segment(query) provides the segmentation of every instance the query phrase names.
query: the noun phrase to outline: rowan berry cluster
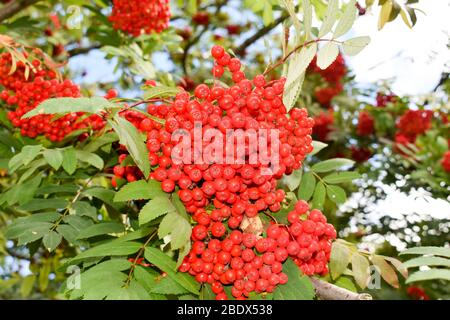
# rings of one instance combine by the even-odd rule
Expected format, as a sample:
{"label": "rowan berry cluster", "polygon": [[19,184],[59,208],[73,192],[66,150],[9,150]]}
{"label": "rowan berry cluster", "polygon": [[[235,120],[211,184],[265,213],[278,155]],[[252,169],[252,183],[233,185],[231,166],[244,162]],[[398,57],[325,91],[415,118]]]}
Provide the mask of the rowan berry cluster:
{"label": "rowan berry cluster", "polygon": [[[150,116],[128,109],[120,114],[147,136],[147,146],[152,171],[149,178],[160,181],[164,191],[169,193],[176,192],[195,222],[192,232],[193,249],[186,257],[179,270],[193,274],[200,283],[209,282],[218,299],[227,299],[222,286],[232,285],[232,296],[241,299],[246,298],[252,292],[272,292],[277,284],[286,283],[287,277],[282,271],[282,263],[290,256],[308,274],[327,272],[326,264],[331,246],[329,242],[336,234],[333,227],[327,224],[324,216],[317,209],[310,212],[306,202],[299,202],[295,211],[289,214],[290,226],[276,225],[268,227],[266,238],[259,238],[252,234],[242,232],[237,229],[245,218],[254,218],[262,211],[278,212],[286,195],[283,190],[277,188],[277,180],[296,169],[300,168],[305,156],[312,151],[312,129],[314,122],[308,115],[306,110],[294,108],[288,114],[282,100],[285,79],[267,81],[263,75],[258,75],[249,80],[241,69],[241,60],[231,57],[221,46],[214,46],[211,52],[215,61],[212,71],[214,78],[220,78],[229,70],[232,81],[230,87],[223,87],[219,81],[210,86],[203,84],[196,86],[192,95],[183,90],[169,103],[148,104],[147,111]],[[278,149],[271,150],[272,140],[268,139],[267,156],[268,161],[262,161],[263,152],[248,139],[243,139],[244,145],[233,144],[231,156],[226,148],[229,130],[240,130],[239,136],[245,137],[248,131],[277,129],[279,142]],[[174,152],[183,137],[193,142],[198,124],[204,135],[211,129],[217,130],[211,139],[203,139],[200,148],[194,144],[188,146],[188,160],[184,149],[181,153]],[[199,163],[195,161],[195,155],[204,156],[201,151],[211,143],[219,140],[224,149],[225,159],[203,159]],[[142,178],[142,173],[134,167],[118,165],[114,169],[113,185],[117,185],[117,179],[122,178],[131,181]],[[279,155],[279,167],[271,172],[263,171],[270,168],[272,151]],[[240,147],[243,151],[244,163],[238,164]],[[127,155],[124,148],[118,162],[122,163]],[[184,136],[174,139],[175,134],[181,130]],[[250,158],[256,155],[257,162],[250,163]]]}
{"label": "rowan berry cluster", "polygon": [[[216,207],[227,207],[221,211],[228,213],[228,226],[233,229],[238,227],[244,215],[255,217],[259,211],[269,209],[274,212],[278,211],[284,198],[284,192],[276,189],[276,180],[300,167],[305,155],[312,151],[312,141],[311,136],[313,120],[308,118],[306,109],[292,109],[288,116],[282,100],[285,79],[277,80],[268,83],[262,75],[256,76],[252,81],[247,79],[241,68],[241,62],[236,58],[231,58],[222,47],[214,46],[212,52],[215,62],[212,72],[215,77],[222,77],[226,68],[230,71],[234,84],[229,89],[216,84],[211,88],[204,84],[197,86],[193,96],[184,91],[177,94],[172,104],[148,105],[148,113],[166,121],[163,125],[138,112],[128,110],[123,115],[143,132],[147,132],[147,143],[150,165],[155,168],[149,177],[161,182],[164,191],[172,193],[177,185],[180,198],[191,214],[213,202]],[[228,129],[240,130],[243,137],[248,130],[269,129],[278,129],[280,145],[277,151],[280,158],[280,165],[276,172],[267,175],[263,170],[269,168],[270,162],[262,163],[258,147],[246,140],[243,152],[246,164],[236,164],[240,152],[236,149],[232,150],[231,158],[221,163],[212,161],[196,164],[189,158],[189,164],[174,163],[172,151],[179,141],[172,141],[172,133],[179,129],[184,129],[192,139],[194,135],[194,123],[201,123],[203,131],[215,129],[222,134],[222,145],[226,146],[228,138],[226,134]],[[249,164],[249,158],[255,154],[256,163]],[[197,151],[193,145],[189,148],[193,156]],[[118,179],[124,175],[115,175]],[[203,147],[211,142],[205,142]]]}
{"label": "rowan berry cluster", "polygon": [[373,134],[374,132],[374,119],[369,112],[365,111],[361,111],[359,114],[357,129],[357,135],[362,136],[369,136]]}
{"label": "rowan berry cluster", "polygon": [[112,23],[114,28],[125,32],[136,37],[142,34],[149,34],[153,32],[160,33],[168,27],[171,15],[169,0],[113,0],[113,6],[112,13],[109,19]]}
{"label": "rowan berry cluster", "polygon": [[350,147],[351,157],[352,159],[357,162],[364,162],[371,158],[373,154],[371,150],[369,148],[361,146],[352,146]]}
{"label": "rowan berry cluster", "polygon": [[82,119],[83,113],[71,113],[54,120],[53,115],[39,115],[22,120],[22,116],[36,107],[43,101],[50,98],[65,97],[80,97],[79,87],[69,80],[59,80],[56,73],[48,68],[38,59],[34,59],[32,63],[34,70],[30,71],[28,76],[26,76],[27,66],[22,62],[17,62],[16,69],[11,75],[10,72],[12,65],[12,58],[9,53],[5,53],[0,56],[0,85],[5,88],[0,94],[0,99],[16,110],[8,112],[8,118],[14,126],[20,128],[23,136],[34,138],[40,135],[44,135],[50,140],[56,142],[63,140],[63,138],[74,131],[89,128],[96,130],[100,129],[104,126],[104,122],[100,116],[95,115]]}
{"label": "rowan berry cluster", "polygon": [[320,114],[315,117],[314,116],[314,121],[313,134],[314,138],[321,141],[328,141],[330,132],[333,130],[332,127],[334,123],[334,118],[332,110],[328,110],[328,111],[321,112]]}
{"label": "rowan berry cluster", "polygon": [[386,107],[388,103],[395,103],[398,99],[398,97],[396,95],[392,94],[385,94],[378,92],[376,98],[376,103],[377,107]]}
{"label": "rowan berry cluster", "polygon": [[324,215],[318,210],[309,211],[309,205],[304,201],[299,201],[296,205],[294,210],[288,214],[289,225],[273,224],[267,228],[265,237],[258,237],[253,234],[235,230],[228,234],[225,225],[219,221],[214,222],[205,213],[194,228],[192,234],[193,246],[191,251],[185,258],[180,267],[180,271],[189,273],[194,276],[198,282],[211,284],[213,291],[216,295],[216,299],[223,300],[228,298],[223,287],[230,285],[232,296],[237,299],[245,299],[252,293],[273,292],[277,285],[287,283],[288,279],[287,275],[282,272],[282,263],[291,258],[306,275],[318,274],[323,275],[328,272],[327,263],[330,257],[332,239],[336,238],[336,232],[333,226],[327,223]]}
{"label": "rowan berry cluster", "polygon": [[337,95],[342,92],[343,88],[342,80],[345,75],[347,70],[345,65],[345,61],[342,55],[340,53],[336,60],[327,68],[323,70],[318,67],[316,63],[316,56],[312,61],[308,68],[310,72],[316,73],[320,75],[324,80],[326,82],[326,86],[316,88],[315,92],[315,96],[318,102],[325,107],[329,107],[332,99]]}
{"label": "rowan berry cluster", "polygon": [[450,151],[446,151],[448,152],[445,152],[441,161],[441,164],[442,166],[445,171],[450,173]]}
{"label": "rowan berry cluster", "polygon": [[426,132],[431,126],[431,121],[433,117],[433,112],[429,110],[409,110],[399,118],[397,125],[398,130],[399,128],[398,134],[405,136],[409,142],[415,142],[417,136],[422,134]]}

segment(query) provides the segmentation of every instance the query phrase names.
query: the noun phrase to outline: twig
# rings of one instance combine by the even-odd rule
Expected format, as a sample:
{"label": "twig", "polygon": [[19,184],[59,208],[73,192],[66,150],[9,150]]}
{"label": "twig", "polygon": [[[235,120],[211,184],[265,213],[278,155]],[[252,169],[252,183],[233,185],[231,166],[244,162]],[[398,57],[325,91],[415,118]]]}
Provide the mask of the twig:
{"label": "twig", "polygon": [[68,57],[73,57],[79,55],[85,54],[90,52],[91,50],[100,49],[102,46],[98,44],[94,45],[92,45],[88,47],[85,47],[75,48],[67,51],[67,54],[70,56]]}
{"label": "twig", "polygon": [[[185,47],[183,53],[181,61],[182,61],[182,66],[183,72],[186,77],[188,77],[187,66],[188,55],[189,51],[196,43],[200,41],[201,37],[209,30],[212,24],[209,24],[203,28],[197,35],[196,37],[189,41],[188,42]],[[227,2],[228,1],[221,1],[219,4],[218,2],[214,15],[217,16],[222,8]]]}
{"label": "twig", "polygon": [[125,287],[128,286],[131,281],[132,276],[134,272],[134,270],[137,264],[137,262],[144,252],[146,247],[157,233],[157,230],[155,230],[149,237],[144,244],[143,244],[138,253],[134,259],[133,263],[130,270],[128,274],[127,280],[126,280],[124,285]]}
{"label": "twig", "polygon": [[266,75],[268,74],[275,69],[286,62],[292,54],[306,46],[311,45],[309,44],[325,41],[340,43],[342,42],[332,39],[315,39],[303,43],[297,46],[288,53],[285,55],[283,57],[273,64],[267,67],[263,74]]}
{"label": "twig", "polygon": [[270,24],[260,29],[254,34],[248,38],[236,49],[234,51],[237,55],[241,56],[241,57],[245,55],[245,52],[247,48],[255,42],[269,33],[279,25],[279,24],[284,22],[289,16],[288,14],[284,14],[275,20]]}
{"label": "twig", "polygon": [[0,22],[9,18],[13,16],[17,13],[30,6],[40,1],[41,0],[16,0],[8,3],[1,7],[0,12]]}
{"label": "twig", "polygon": [[346,289],[339,287],[316,278],[310,277],[311,280],[314,286],[317,297],[322,300],[372,300],[372,295],[365,293],[355,293]]}

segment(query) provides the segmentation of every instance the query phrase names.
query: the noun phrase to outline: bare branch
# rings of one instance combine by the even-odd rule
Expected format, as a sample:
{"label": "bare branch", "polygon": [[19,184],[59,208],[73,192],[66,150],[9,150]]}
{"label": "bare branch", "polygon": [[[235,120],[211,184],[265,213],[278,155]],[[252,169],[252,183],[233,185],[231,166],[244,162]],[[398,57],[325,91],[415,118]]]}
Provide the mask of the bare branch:
{"label": "bare branch", "polygon": [[235,50],[234,51],[237,55],[242,56],[245,54],[246,49],[256,41],[263,37],[277,27],[279,24],[284,22],[289,16],[288,14],[284,14],[275,20],[270,24],[260,29],[253,35],[248,38]]}
{"label": "bare branch", "polygon": [[13,16],[17,13],[30,6],[40,1],[41,0],[15,0],[6,4],[0,8],[0,22],[1,22]]}
{"label": "bare branch", "polygon": [[310,277],[311,280],[315,288],[316,294],[319,299],[324,300],[372,300],[372,295],[365,293],[355,293],[346,289],[345,289],[315,278]]}

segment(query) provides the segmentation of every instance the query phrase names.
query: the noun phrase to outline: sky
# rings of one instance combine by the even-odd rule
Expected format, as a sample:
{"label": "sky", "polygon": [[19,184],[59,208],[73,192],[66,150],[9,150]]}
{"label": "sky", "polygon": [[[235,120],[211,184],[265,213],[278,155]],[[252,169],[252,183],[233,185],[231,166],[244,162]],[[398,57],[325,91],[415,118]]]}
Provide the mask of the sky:
{"label": "sky", "polygon": [[418,22],[411,30],[406,26],[400,17],[393,22],[387,24],[381,31],[377,31],[377,21],[379,10],[375,10],[356,20],[352,32],[355,36],[370,35],[371,43],[359,55],[347,59],[356,76],[356,81],[362,83],[371,83],[385,79],[393,79],[393,91],[399,95],[410,94],[424,94],[431,91],[439,81],[442,70],[450,71],[450,50],[447,46],[450,42],[450,0],[422,0],[414,6],[424,11],[426,15],[417,11]]}

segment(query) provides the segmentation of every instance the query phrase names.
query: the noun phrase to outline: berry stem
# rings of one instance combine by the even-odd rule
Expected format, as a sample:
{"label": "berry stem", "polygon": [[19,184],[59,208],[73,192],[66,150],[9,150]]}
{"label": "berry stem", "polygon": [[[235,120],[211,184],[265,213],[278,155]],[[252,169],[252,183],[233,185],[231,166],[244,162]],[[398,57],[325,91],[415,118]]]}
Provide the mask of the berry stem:
{"label": "berry stem", "polygon": [[309,44],[316,43],[326,41],[338,43],[342,43],[343,42],[332,39],[315,39],[303,43],[297,46],[272,65],[269,65],[264,72],[263,75],[267,75],[268,74],[275,69],[286,62],[292,54],[306,46],[311,45]]}

